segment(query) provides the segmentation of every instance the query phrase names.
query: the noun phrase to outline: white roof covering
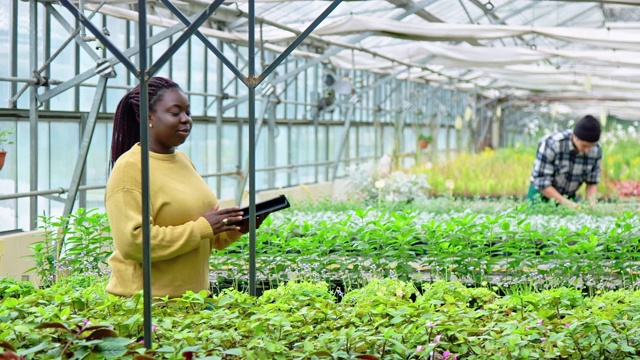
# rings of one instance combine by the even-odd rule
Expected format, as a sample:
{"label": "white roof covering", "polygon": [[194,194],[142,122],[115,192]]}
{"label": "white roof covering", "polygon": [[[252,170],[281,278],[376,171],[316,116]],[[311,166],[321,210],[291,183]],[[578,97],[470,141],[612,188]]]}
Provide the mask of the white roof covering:
{"label": "white roof covering", "polygon": [[[314,52],[303,46],[295,52],[294,56],[315,57],[327,49],[342,48],[329,60],[338,68],[361,69],[434,83],[444,83],[461,90],[478,90],[497,89],[501,93],[517,94],[521,100],[562,102],[564,108],[582,113],[586,107],[603,108],[613,114],[623,114],[627,119],[638,120],[640,81],[640,0],[589,1],[489,0],[370,0],[366,1],[343,1],[307,39],[306,44],[313,44]],[[281,51],[332,3],[326,0],[256,0],[256,24],[263,24],[255,38],[273,51]],[[247,43],[247,1],[226,1],[211,18],[225,29],[202,29],[202,33],[236,43]],[[131,9],[136,0],[110,0],[99,11],[111,15],[137,20],[137,14]],[[152,1],[149,22],[156,25],[170,26],[178,22],[160,1]],[[211,0],[181,0],[172,2],[188,15],[200,12]],[[103,0],[84,0],[86,7],[91,8]]]}

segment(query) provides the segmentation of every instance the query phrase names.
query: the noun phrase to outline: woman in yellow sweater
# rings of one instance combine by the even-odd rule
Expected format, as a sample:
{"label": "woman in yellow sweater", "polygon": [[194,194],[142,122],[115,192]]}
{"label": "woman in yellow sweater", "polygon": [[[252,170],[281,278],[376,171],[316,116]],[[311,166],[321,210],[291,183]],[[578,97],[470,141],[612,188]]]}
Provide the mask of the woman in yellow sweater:
{"label": "woman in yellow sweater", "polygon": [[[238,207],[218,209],[217,198],[198,173],[187,155],[176,148],[185,142],[193,126],[188,99],[178,85],[169,79],[154,77],[149,80],[149,119],[149,153],[151,230],[150,237],[152,296],[180,297],[188,290],[196,292],[209,288],[209,259],[212,249],[224,249],[249,230],[229,224],[242,219],[242,212]],[[121,99],[114,117],[111,154],[112,171],[108,180],[105,195],[105,203],[115,247],[109,261],[111,276],[106,289],[112,294],[130,296],[143,289],[142,250],[142,226],[141,153],[139,127],[139,87],[135,87]],[[265,219],[258,219],[258,224]]]}

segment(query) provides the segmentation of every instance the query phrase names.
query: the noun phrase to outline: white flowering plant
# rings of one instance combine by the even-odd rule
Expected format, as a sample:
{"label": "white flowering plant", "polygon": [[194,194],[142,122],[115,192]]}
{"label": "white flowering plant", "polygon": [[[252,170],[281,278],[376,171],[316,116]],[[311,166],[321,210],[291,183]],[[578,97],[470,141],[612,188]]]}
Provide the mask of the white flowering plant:
{"label": "white flowering plant", "polygon": [[616,124],[614,128],[608,131],[602,133],[600,143],[610,149],[614,147],[617,143],[621,142],[636,141],[640,140],[640,135],[634,126],[629,126],[625,127],[620,124]]}
{"label": "white flowering plant", "polygon": [[424,198],[428,197],[430,188],[425,174],[411,174],[400,171],[392,171],[388,163],[387,155],[380,160],[378,164],[370,163],[353,166],[347,169],[348,179],[348,184],[347,193],[351,193],[357,197],[362,197],[366,200],[396,202],[410,202],[419,198]]}

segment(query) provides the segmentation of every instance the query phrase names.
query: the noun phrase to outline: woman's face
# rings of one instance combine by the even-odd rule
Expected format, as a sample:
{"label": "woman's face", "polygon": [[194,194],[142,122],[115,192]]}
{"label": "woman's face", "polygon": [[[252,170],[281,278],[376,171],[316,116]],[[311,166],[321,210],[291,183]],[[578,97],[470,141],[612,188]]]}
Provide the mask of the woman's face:
{"label": "woman's face", "polygon": [[150,117],[149,122],[153,126],[149,128],[150,150],[157,153],[166,154],[174,153],[176,147],[184,143],[189,135],[193,124],[190,115],[190,107],[189,102],[185,94],[178,87],[162,91],[160,100],[156,101],[153,111],[150,112]]}

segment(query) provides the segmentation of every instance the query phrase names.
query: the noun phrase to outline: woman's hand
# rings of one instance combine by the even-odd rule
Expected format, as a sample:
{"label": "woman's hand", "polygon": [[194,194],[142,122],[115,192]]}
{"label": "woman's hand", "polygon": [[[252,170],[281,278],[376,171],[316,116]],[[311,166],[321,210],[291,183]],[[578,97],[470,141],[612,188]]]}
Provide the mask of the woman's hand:
{"label": "woman's hand", "polygon": [[243,212],[239,210],[238,206],[233,207],[220,210],[217,204],[213,209],[203,215],[203,216],[209,223],[215,235],[216,234],[228,231],[239,231],[241,230],[240,226],[231,224],[242,220]]}

